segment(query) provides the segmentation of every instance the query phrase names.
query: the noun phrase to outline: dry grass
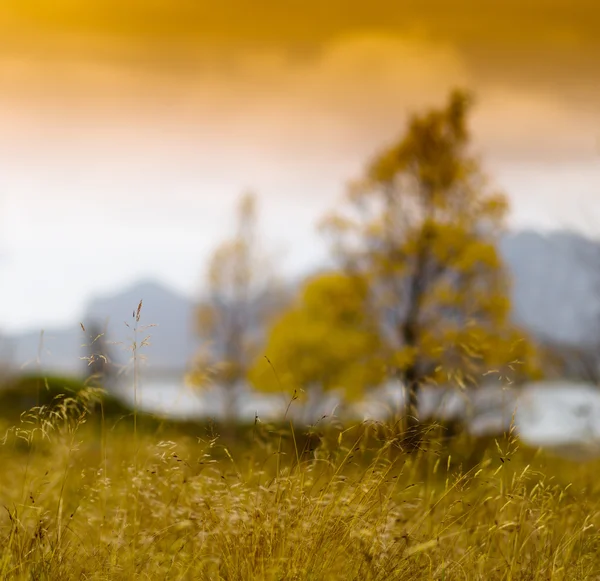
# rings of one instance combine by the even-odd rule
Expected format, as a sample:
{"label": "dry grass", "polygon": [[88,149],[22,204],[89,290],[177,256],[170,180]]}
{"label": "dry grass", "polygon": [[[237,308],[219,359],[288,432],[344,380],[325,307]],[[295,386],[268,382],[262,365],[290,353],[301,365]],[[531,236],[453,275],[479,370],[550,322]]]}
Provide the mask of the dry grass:
{"label": "dry grass", "polygon": [[66,400],[56,411],[33,410],[18,428],[9,429],[0,451],[0,579],[186,579],[343,580],[600,579],[600,489],[598,463],[576,464],[517,449],[517,441],[510,435],[487,450],[482,460],[473,467],[454,459],[464,451],[457,443],[450,455],[431,443],[428,450],[412,456],[403,454],[391,438],[382,442],[363,426],[336,433],[312,453],[297,452],[265,427],[249,430],[245,440],[227,448],[209,429],[202,438],[138,430],[136,450],[131,423],[112,426],[87,420],[85,394],[78,400]]}

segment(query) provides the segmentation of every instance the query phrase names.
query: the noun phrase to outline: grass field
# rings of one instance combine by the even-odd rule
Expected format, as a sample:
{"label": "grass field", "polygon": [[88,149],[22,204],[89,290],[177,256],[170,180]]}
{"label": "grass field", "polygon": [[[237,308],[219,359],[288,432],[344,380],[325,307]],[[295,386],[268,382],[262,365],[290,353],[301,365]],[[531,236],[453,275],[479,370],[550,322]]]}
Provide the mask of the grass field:
{"label": "grass field", "polygon": [[390,427],[365,424],[341,427],[328,418],[320,428],[320,439],[293,425],[268,426],[261,423],[238,428],[236,437],[209,424],[180,426],[146,418],[102,419],[102,413],[86,414],[86,396],[84,391],[76,399],[63,401],[58,408],[31,411],[18,426],[3,425],[4,440],[0,448],[0,579],[140,579],[389,580],[600,579],[600,482],[600,462],[576,463],[520,448],[514,434],[479,445],[462,436],[448,446],[432,437],[425,440],[421,452],[407,455]]}

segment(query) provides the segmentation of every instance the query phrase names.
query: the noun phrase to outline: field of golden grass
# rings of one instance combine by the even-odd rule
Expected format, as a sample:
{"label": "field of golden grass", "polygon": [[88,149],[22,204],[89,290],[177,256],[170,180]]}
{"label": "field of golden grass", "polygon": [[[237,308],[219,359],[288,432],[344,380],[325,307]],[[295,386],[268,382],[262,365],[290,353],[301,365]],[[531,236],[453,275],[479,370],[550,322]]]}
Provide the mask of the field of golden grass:
{"label": "field of golden grass", "polygon": [[331,421],[322,430],[320,444],[292,425],[273,427],[259,423],[220,438],[217,428],[206,422],[184,429],[138,418],[136,428],[130,418],[117,422],[86,413],[86,394],[82,393],[75,399],[63,401],[58,407],[31,411],[18,426],[3,425],[0,451],[0,579],[78,580],[82,579],[299,580],[557,580],[600,579],[600,462],[577,463],[520,448],[514,432],[489,442],[476,459],[472,453],[474,443],[463,436],[448,445],[427,437],[418,453],[408,454],[386,426],[339,426]]}

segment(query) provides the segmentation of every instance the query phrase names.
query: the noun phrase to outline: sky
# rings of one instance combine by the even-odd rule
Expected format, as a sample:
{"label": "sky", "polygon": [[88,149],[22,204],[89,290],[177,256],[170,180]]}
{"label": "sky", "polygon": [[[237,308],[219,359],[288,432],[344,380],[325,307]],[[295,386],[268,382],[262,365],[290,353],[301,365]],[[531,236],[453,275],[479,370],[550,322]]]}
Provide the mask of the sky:
{"label": "sky", "polygon": [[205,4],[183,0],[149,2],[100,0],[3,0],[0,14],[0,275],[2,282],[0,328],[8,332],[77,322],[91,297],[115,292],[142,278],[153,278],[191,296],[200,296],[207,256],[231,231],[235,202],[249,188],[258,194],[263,243],[275,253],[281,271],[288,276],[306,272],[326,258],[326,248],[314,226],[339,201],[347,184],[377,151],[401,135],[407,115],[443,103],[452,87],[466,87],[476,94],[476,106],[472,118],[473,145],[493,183],[509,195],[511,228],[572,228],[600,238],[600,43],[593,24],[600,16],[594,2],[490,1],[483,7],[471,0],[406,2],[400,11],[397,2],[229,2]]}

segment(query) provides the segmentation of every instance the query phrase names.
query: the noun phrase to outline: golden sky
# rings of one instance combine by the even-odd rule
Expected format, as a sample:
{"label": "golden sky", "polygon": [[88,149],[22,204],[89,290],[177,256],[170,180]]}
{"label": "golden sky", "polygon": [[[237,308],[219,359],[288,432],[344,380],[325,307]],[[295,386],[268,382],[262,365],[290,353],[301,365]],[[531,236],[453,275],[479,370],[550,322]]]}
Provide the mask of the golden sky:
{"label": "golden sky", "polygon": [[595,73],[600,57],[600,36],[597,32],[600,19],[600,8],[596,0],[455,0],[394,0],[388,1],[340,0],[255,0],[224,0],[217,2],[188,0],[3,0],[0,7],[0,32],[4,54],[47,60],[52,58],[134,62],[137,66],[196,67],[201,63],[210,67],[233,67],[240,53],[270,50],[282,55],[292,67],[294,62],[317,58],[319,53],[342,38],[367,35],[412,38],[437,45],[452,47],[475,76],[511,80],[527,84],[569,83],[581,86],[581,79]]}
{"label": "golden sky", "polygon": [[326,43],[337,36],[367,29],[403,34],[419,28],[427,30],[442,40],[483,47],[503,46],[539,48],[550,45],[598,44],[596,19],[600,13],[597,3],[592,0],[488,0],[484,3],[473,0],[402,0],[398,1],[328,0],[303,0],[269,1],[224,0],[218,3],[199,0],[86,0],[3,0],[3,20],[7,29],[16,38],[25,31],[60,36],[87,34],[121,38],[153,44],[164,40],[183,44],[210,41],[232,43],[272,43],[279,44]]}
{"label": "golden sky", "polygon": [[[591,0],[555,2],[548,0],[367,2],[328,0],[290,1],[108,0],[0,0],[0,246],[4,251],[5,309],[0,311],[0,327],[67,320],[92,293],[117,287],[140,276],[155,276],[187,292],[197,290],[206,255],[224,234],[236,196],[245,188],[255,188],[262,197],[265,235],[275,246],[288,249],[283,265],[289,273],[309,269],[324,251],[314,231],[314,222],[337,201],[347,180],[357,175],[370,155],[400,134],[408,112],[444,102],[448,90],[458,85],[474,90],[478,101],[472,120],[474,143],[492,177],[511,196],[513,226],[600,228],[600,207],[594,224],[582,223],[600,196],[600,7]],[[53,272],[69,273],[67,284]],[[39,297],[39,279],[47,290]]]}
{"label": "golden sky", "polygon": [[[0,7],[0,90],[6,102],[33,103],[33,108],[93,109],[99,115],[131,117],[130,107],[139,115],[146,109],[152,118],[175,106],[204,125],[203,112],[226,118],[241,107],[261,110],[298,110],[330,109],[364,119],[367,125],[397,123],[399,110],[439,101],[448,85],[463,83],[479,93],[482,100],[508,97],[507,109],[520,102],[512,114],[529,117],[529,108],[541,99],[542,113],[551,113],[551,108],[574,109],[581,115],[596,115],[600,98],[600,34],[600,5],[593,0],[461,0],[361,1],[353,0],[264,1],[230,0],[215,2],[193,0],[2,0]],[[527,136],[547,146],[546,134]]]}

